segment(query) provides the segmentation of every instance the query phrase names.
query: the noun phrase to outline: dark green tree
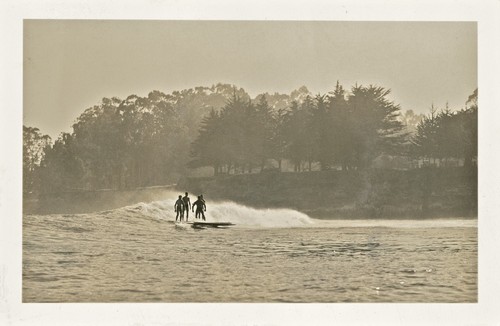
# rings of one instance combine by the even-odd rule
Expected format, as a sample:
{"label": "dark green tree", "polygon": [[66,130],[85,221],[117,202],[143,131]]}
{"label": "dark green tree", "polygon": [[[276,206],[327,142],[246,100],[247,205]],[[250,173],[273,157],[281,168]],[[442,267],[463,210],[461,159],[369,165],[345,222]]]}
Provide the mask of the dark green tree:
{"label": "dark green tree", "polygon": [[308,162],[310,168],[314,157],[315,146],[314,141],[314,133],[310,130],[312,123],[312,112],[314,104],[312,98],[307,96],[304,101],[304,102],[299,105],[296,101],[292,102],[290,109],[284,116],[283,129],[283,135],[285,146],[285,157],[293,163],[295,172],[301,171],[303,162]]}
{"label": "dark green tree", "polygon": [[457,160],[463,160],[463,164],[468,167],[473,166],[477,158],[477,90],[475,90],[466,103],[467,107],[461,110],[453,112],[448,109],[442,110],[437,113],[433,109],[429,115],[425,117],[417,127],[417,130],[411,141],[411,152],[413,157],[426,159],[438,162],[446,166],[450,159]]}
{"label": "dark green tree", "polygon": [[386,154],[393,155],[402,154],[403,145],[407,139],[407,135],[404,131],[404,126],[398,118],[400,113],[400,107],[386,97],[390,94],[390,90],[380,87],[370,85],[369,87],[355,85],[351,90],[351,94],[348,97],[348,104],[352,123],[351,127],[353,131],[352,143],[353,155],[353,164],[359,168],[365,168],[369,167],[374,159],[382,154]]}
{"label": "dark green tree", "polygon": [[201,123],[198,136],[193,143],[191,154],[193,159],[188,166],[192,167],[213,166],[215,176],[216,175],[220,174],[223,163],[229,160],[228,148],[226,146],[222,146],[226,140],[224,134],[221,114],[214,109],[212,109],[209,114],[209,115],[204,118]]}
{"label": "dark green tree", "polygon": [[315,99],[314,105],[312,106],[309,130],[311,134],[313,148],[312,146],[313,153],[312,156],[315,161],[319,162],[321,170],[326,170],[330,168],[333,163],[334,157],[334,128],[332,111],[330,109],[327,96],[318,94]]}
{"label": "dark green tree", "polygon": [[260,170],[263,171],[266,161],[271,158],[276,158],[278,156],[278,147],[277,138],[278,127],[276,118],[268,104],[265,94],[260,97],[258,102],[255,107],[256,111],[254,135],[259,147],[256,154],[260,160]]}
{"label": "dark green tree", "polygon": [[353,165],[354,145],[353,146],[354,133],[352,117],[350,113],[348,104],[346,98],[346,93],[343,87],[337,82],[335,89],[328,96],[328,102],[330,114],[328,118],[331,132],[331,141],[333,153],[333,159],[336,164],[340,165],[343,170],[346,170]]}
{"label": "dark green tree", "polygon": [[413,157],[429,159],[438,157],[439,153],[439,148],[437,140],[438,124],[439,118],[434,109],[433,108],[428,116],[425,116],[417,126],[416,132],[413,136],[411,140],[411,144],[412,144],[410,152]]}
{"label": "dark green tree", "polygon": [[81,180],[89,170],[86,170],[85,163],[78,155],[79,151],[75,143],[74,138],[70,133],[63,133],[55,142],[52,147],[46,147],[45,151],[45,155],[41,163],[40,177],[42,186],[41,193],[56,193],[69,191],[82,190],[82,185]]}
{"label": "dark green tree", "polygon": [[47,135],[43,135],[38,128],[23,126],[23,193],[38,193],[40,189],[40,165],[45,156],[45,150],[51,143],[51,138]]}
{"label": "dark green tree", "polygon": [[209,165],[214,167],[214,173],[219,175],[224,169],[227,173],[232,169],[241,171],[250,170],[254,166],[259,164],[263,156],[262,151],[263,151],[261,139],[259,133],[261,130],[257,124],[258,120],[257,110],[249,101],[245,101],[234,95],[219,112],[212,110],[208,116],[202,120],[200,131],[192,146],[192,152],[193,160],[189,166],[198,166]]}

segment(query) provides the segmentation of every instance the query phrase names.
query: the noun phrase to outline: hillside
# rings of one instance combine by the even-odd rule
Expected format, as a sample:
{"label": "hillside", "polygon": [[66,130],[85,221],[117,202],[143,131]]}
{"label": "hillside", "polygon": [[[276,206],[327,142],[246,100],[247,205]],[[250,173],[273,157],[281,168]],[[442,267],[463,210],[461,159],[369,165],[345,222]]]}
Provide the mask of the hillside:
{"label": "hillside", "polygon": [[300,173],[284,172],[274,172],[211,177],[206,178],[194,177],[181,179],[175,189],[169,186],[120,191],[116,190],[69,192],[46,195],[39,198],[24,197],[23,208],[24,214],[81,213],[85,213],[116,208],[137,203],[168,199],[172,196],[172,189],[180,192],[189,191],[193,200],[197,194],[203,193],[209,209],[211,202],[228,200],[258,208],[289,208],[303,212],[314,218],[422,218],[455,217],[477,217],[477,173],[460,168],[450,169],[435,169],[393,170],[373,170],[369,172],[350,171],[304,172]]}
{"label": "hillside", "polygon": [[188,191],[194,194],[203,193],[208,200],[229,200],[255,207],[270,208],[275,207],[296,209],[317,218],[426,218],[449,217],[477,217],[477,172],[460,168],[448,169],[426,168],[406,171],[390,170],[372,170],[368,172],[352,171],[338,171],[291,173],[274,172],[257,174],[246,174],[205,178],[185,178],[180,181],[177,187],[179,191]]}

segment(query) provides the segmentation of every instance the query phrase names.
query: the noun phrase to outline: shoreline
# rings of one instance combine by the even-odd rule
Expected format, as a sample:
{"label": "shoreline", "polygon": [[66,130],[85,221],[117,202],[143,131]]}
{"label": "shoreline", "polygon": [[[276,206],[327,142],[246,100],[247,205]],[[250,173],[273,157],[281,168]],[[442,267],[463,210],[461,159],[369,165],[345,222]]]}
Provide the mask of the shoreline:
{"label": "shoreline", "polygon": [[426,219],[462,216],[469,218],[477,218],[477,170],[461,168],[421,168],[423,169],[405,170],[376,169],[361,171],[318,171],[297,173],[281,172],[231,175],[203,178],[184,178],[179,181],[176,189],[197,193],[203,193],[205,197],[217,200],[227,200],[256,208],[287,208],[302,212],[313,218],[324,219],[346,218],[353,219],[375,219],[386,218],[409,219]]}
{"label": "shoreline", "polygon": [[23,196],[23,215],[66,214],[93,213],[141,203],[169,199],[174,191],[181,193],[187,191],[193,196],[203,193],[209,202],[231,201],[239,204],[258,209],[288,208],[301,212],[312,218],[322,220],[347,219],[353,220],[364,219],[392,219],[407,220],[453,218],[477,219],[477,171],[469,171],[462,169],[421,169],[408,171],[389,170],[376,170],[369,173],[356,171],[334,171],[295,173],[266,173],[197,178],[182,178],[177,185],[156,186],[125,190],[114,190],[76,191],[53,194],[46,194],[37,198],[33,196]]}

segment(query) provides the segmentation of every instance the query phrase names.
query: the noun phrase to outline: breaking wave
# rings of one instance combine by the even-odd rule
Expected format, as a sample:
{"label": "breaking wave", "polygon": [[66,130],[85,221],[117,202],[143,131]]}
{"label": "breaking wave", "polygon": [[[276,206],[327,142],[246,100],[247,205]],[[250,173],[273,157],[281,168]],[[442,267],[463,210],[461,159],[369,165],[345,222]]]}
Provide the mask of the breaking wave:
{"label": "breaking wave", "polygon": [[[314,224],[313,220],[305,214],[291,209],[258,209],[252,208],[232,202],[214,202],[207,205],[207,212],[205,213],[207,222],[230,222],[239,226],[254,227],[276,228],[285,227],[295,227],[308,226]],[[118,209],[124,211],[127,215],[140,214],[157,220],[170,221],[175,221],[174,200],[166,200],[164,201],[157,201],[149,203],[143,203]],[[194,213],[190,212],[189,217],[189,221],[194,221]]]}

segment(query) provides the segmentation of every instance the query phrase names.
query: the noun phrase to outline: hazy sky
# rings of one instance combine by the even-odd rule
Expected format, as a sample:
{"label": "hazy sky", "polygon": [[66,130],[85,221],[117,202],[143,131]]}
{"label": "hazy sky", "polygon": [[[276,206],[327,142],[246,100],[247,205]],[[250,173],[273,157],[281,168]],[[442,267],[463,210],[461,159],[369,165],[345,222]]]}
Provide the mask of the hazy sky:
{"label": "hazy sky", "polygon": [[392,89],[392,99],[405,110],[427,113],[432,104],[443,108],[447,101],[452,109],[462,108],[467,98],[477,86],[477,23],[427,22],[316,22],[294,21],[285,22],[225,21],[94,21],[72,20],[24,20],[24,124],[37,127],[55,139],[61,131],[70,131],[74,121],[85,109],[100,102],[103,97],[125,97],[131,94],[146,96],[151,90],[160,90],[166,93],[196,86],[209,86],[218,82],[235,84],[254,96],[263,92],[289,93],[304,84],[315,94],[331,91],[337,80],[348,89],[355,84],[374,84]]}

